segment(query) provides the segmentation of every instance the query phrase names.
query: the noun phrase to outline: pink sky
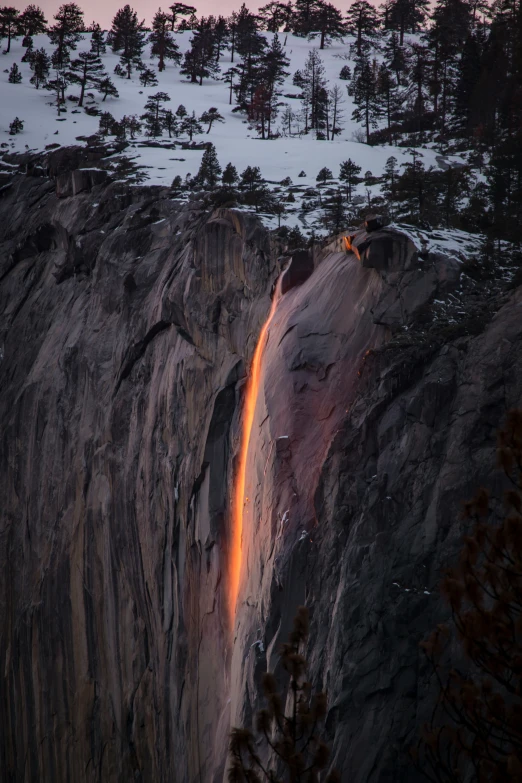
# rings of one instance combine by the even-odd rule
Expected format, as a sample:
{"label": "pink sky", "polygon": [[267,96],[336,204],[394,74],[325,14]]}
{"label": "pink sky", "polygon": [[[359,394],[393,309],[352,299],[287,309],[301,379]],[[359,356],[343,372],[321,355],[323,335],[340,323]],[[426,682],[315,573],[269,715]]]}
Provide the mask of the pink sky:
{"label": "pink sky", "polygon": [[[126,0],[83,0],[75,0],[84,11],[86,24],[90,24],[93,20],[98,21],[105,28],[109,27],[112,19],[116,11],[125,4]],[[233,10],[238,10],[243,0],[203,0],[199,2],[192,0],[183,0],[187,4],[194,5],[197,9],[199,14],[229,15]],[[144,18],[148,25],[160,4],[165,11],[173,0],[166,0],[162,3],[158,2],[147,2],[147,0],[138,0],[129,4],[137,11],[140,18]],[[49,21],[60,5],[60,0],[29,0],[22,2],[15,0],[14,5],[21,10],[31,2],[40,6],[44,11]],[[258,2],[251,0],[246,2],[247,7],[254,10],[268,2],[268,0],[262,0]],[[351,4],[350,0],[343,0],[334,4],[343,11]]]}

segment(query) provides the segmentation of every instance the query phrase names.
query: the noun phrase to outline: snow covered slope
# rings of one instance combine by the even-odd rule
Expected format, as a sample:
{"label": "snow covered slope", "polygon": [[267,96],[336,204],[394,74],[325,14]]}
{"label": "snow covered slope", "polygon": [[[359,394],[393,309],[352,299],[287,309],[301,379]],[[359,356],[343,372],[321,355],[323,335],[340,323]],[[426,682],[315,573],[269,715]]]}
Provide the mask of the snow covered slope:
{"label": "snow covered slope", "polygon": [[[212,106],[217,107],[227,122],[213,126],[210,134],[197,137],[198,142],[211,140],[215,145],[221,165],[231,161],[241,173],[247,165],[258,165],[267,181],[278,181],[286,177],[303,186],[315,186],[318,171],[325,165],[337,176],[341,162],[349,158],[362,167],[362,173],[370,170],[374,176],[380,176],[387,158],[393,154],[400,163],[409,158],[406,149],[388,146],[371,147],[353,140],[353,134],[360,127],[351,120],[353,105],[346,89],[347,82],[338,79],[341,68],[348,63],[353,70],[353,63],[346,60],[352,38],[346,37],[344,44],[335,43],[321,53],[330,87],[339,82],[345,98],[342,134],[333,141],[317,141],[313,135],[262,141],[242,114],[232,113],[228,87],[223,81],[206,80],[202,86],[192,84],[170,63],[164,72],[157,74],[159,83],[157,87],[142,88],[136,71],[130,81],[112,74],[120,58],[109,50],[102,58],[105,67],[119,90],[120,98],[96,99],[101,109],[111,112],[116,119],[129,114],[141,114],[148,95],[161,90],[170,94],[171,102],[168,107],[174,110],[181,104],[198,115]],[[57,116],[56,108],[50,105],[53,95],[44,89],[36,90],[30,83],[31,72],[28,64],[21,62],[24,50],[19,39],[11,43],[11,52],[0,57],[3,67],[0,76],[0,141],[12,151],[41,150],[53,142],[63,145],[77,144],[76,137],[94,134],[98,129],[98,117],[87,115],[81,108],[74,114],[75,104],[67,100],[68,113]],[[143,148],[136,146],[134,152],[137,163],[145,168],[150,184],[170,184],[174,176],[194,175],[199,167],[202,151],[184,150],[179,154],[171,149]],[[314,43],[288,34],[284,48],[291,62],[290,73],[282,93],[296,94],[298,90],[291,82],[296,69],[302,68]],[[18,63],[23,76],[22,84],[8,84],[8,71],[14,62]],[[23,133],[9,137],[9,125],[16,115],[25,122]],[[190,31],[175,34],[181,53],[189,49]],[[34,49],[45,47],[49,54],[53,48],[44,34],[34,38]],[[439,165],[434,150],[424,150],[424,165]],[[76,52],[90,49],[90,34],[85,34]],[[300,107],[299,99],[282,97],[297,112]],[[229,66],[230,54],[227,50],[221,60],[222,72]],[[157,61],[150,61],[148,46],[143,61],[156,69]],[[65,94],[78,94],[79,89],[71,84]],[[296,180],[303,169],[307,176]],[[269,40],[273,35],[264,33]]]}

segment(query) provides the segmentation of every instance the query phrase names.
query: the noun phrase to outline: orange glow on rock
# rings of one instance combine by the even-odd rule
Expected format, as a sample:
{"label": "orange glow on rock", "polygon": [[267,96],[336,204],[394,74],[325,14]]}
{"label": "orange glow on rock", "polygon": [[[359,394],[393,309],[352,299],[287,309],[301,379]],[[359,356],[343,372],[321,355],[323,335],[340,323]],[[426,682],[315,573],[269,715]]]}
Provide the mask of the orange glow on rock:
{"label": "orange glow on rock", "polygon": [[353,236],[343,236],[344,241],[345,249],[347,253],[353,253],[357,258],[360,262],[360,255],[358,249],[352,245]]}
{"label": "orange glow on rock", "polygon": [[232,628],[233,627],[240,582],[242,559],[242,538],[243,532],[245,503],[249,501],[245,496],[247,462],[249,445],[261,380],[261,368],[268,330],[274,316],[281,294],[281,280],[278,280],[268,316],[260,332],[252,360],[249,376],[246,385],[241,432],[241,440],[237,472],[233,490],[232,513],[232,527],[230,557],[229,596],[229,609]]}

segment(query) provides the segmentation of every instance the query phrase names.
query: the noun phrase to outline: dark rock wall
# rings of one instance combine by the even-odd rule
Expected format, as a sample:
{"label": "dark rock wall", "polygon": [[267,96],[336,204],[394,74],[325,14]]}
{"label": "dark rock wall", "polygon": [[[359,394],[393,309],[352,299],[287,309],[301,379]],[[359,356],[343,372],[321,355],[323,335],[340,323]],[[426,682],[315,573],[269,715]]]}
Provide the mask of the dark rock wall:
{"label": "dark rock wall", "polygon": [[245,374],[279,269],[276,250],[256,219],[222,210],[214,214],[170,200],[167,190],[90,184],[92,191],[58,199],[53,184],[40,177],[18,177],[0,200],[0,713],[0,781],[221,781],[230,721],[250,721],[262,672],[277,665],[277,647],[286,635],[297,605],[305,600],[313,612],[309,654],[313,681],[329,690],[328,728],[337,766],[351,783],[418,780],[402,754],[430,705],[432,683],[417,644],[443,612],[434,591],[440,567],[454,559],[461,533],[458,505],[490,471],[495,431],[508,408],[521,403],[521,293],[503,299],[483,333],[424,350],[385,351],[391,334],[459,275],[443,258],[421,264],[407,239],[385,235],[385,244],[359,236],[363,264],[329,246],[315,255],[315,272],[284,294],[270,328],[248,466],[242,586],[233,638],[226,621],[228,512]]}

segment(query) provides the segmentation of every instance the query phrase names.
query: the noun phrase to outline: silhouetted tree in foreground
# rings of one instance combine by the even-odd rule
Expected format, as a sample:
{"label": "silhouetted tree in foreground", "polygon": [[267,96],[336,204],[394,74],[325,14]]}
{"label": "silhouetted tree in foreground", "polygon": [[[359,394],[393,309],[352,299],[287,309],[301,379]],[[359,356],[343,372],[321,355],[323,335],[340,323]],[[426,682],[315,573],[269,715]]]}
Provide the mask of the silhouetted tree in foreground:
{"label": "silhouetted tree in foreground", "polygon": [[471,665],[465,674],[454,668],[445,676],[442,664],[453,634],[448,626],[440,625],[422,646],[433,666],[440,685],[440,696],[431,722],[424,726],[422,738],[413,752],[415,763],[430,781],[443,782],[512,783],[522,780],[522,410],[512,410],[498,439],[498,461],[510,483],[503,502],[482,488],[464,508],[464,516],[474,521],[473,533],[466,538],[458,566],[446,572],[441,589],[451,608],[453,625],[460,645]]}
{"label": "silhouetted tree in foreground", "polygon": [[[230,765],[228,775],[229,783],[311,783],[319,782],[319,773],[327,767],[330,753],[329,748],[321,738],[319,729],[325,717],[327,704],[326,694],[322,692],[312,694],[312,688],[306,677],[307,662],[300,651],[306,642],[308,635],[308,609],[300,607],[294,620],[294,626],[287,643],[283,645],[280,658],[283,667],[289,676],[288,694],[286,698],[278,691],[275,676],[268,672],[264,675],[263,684],[266,706],[257,713],[257,738],[250,729],[232,728],[230,739]],[[341,778],[336,771],[331,771],[324,779],[325,783],[340,783]],[[260,745],[266,753],[260,752]],[[264,760],[265,755],[272,760]]]}

